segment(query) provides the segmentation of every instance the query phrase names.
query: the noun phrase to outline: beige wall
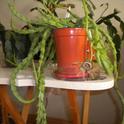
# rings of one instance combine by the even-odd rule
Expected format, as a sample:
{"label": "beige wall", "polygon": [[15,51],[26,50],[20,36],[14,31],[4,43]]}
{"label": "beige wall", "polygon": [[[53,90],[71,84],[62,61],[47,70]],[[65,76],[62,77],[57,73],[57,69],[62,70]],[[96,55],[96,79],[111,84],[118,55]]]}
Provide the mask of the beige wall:
{"label": "beige wall", "polygon": [[[93,0],[95,4],[98,9],[96,11],[96,18],[100,16],[101,13],[105,7],[101,8],[99,7],[101,3],[103,3],[108,2],[109,4],[109,10],[105,13],[109,13],[112,12],[114,8],[116,8],[120,11],[121,11],[120,15],[124,18],[124,13],[123,9],[124,1],[122,0]],[[15,0],[16,6],[18,9],[18,11],[29,17],[33,18],[36,14],[34,11],[33,15],[31,12],[30,14],[30,8],[32,8],[39,5],[38,2],[37,2],[34,0]],[[9,25],[11,16],[10,17],[10,12],[8,8],[8,5],[7,0],[0,0],[0,20],[8,29]],[[81,4],[81,0],[67,0],[66,3],[72,3],[76,4],[76,8],[72,11],[74,11],[74,13],[78,13],[80,17],[81,15],[82,17],[83,13]],[[58,13],[62,16],[65,16],[65,11],[61,11]]]}
{"label": "beige wall", "polygon": [[[23,14],[29,17],[35,17],[33,16],[32,15],[30,12],[30,9],[36,6],[37,6],[38,3],[34,0],[15,0],[16,2],[15,1],[17,9],[17,10]],[[7,0],[0,0],[0,23],[1,21],[3,25],[4,24],[8,29],[10,25],[11,16],[10,11],[10,9],[9,11]]]}
{"label": "beige wall", "polygon": [[[92,96],[91,101],[90,118],[90,122],[92,122],[94,124],[120,124],[116,121],[119,120],[119,109],[117,105],[118,104],[117,101],[118,98],[114,97],[116,96],[114,90],[112,89],[111,91],[107,92],[101,92],[93,93]],[[65,94],[62,95],[50,95],[48,98],[48,104],[47,109],[48,115],[53,117],[60,118],[68,119],[68,115],[67,111],[68,107],[67,105],[67,101],[64,101],[64,99],[67,99]],[[94,1],[96,6],[99,8],[96,12],[96,16],[99,16],[102,11],[101,7],[100,9],[99,6],[100,4],[104,2],[109,2],[109,10],[106,12],[108,13],[112,12],[114,8],[116,8],[121,11],[121,15],[123,19],[124,17],[124,13],[123,8],[124,4],[124,0],[92,0]],[[30,17],[34,16],[33,15],[29,13],[29,8],[31,8],[38,4],[33,0],[15,0],[17,5],[18,10],[26,15]],[[10,17],[10,13],[8,9],[6,0],[0,0],[0,20],[7,28],[9,27]],[[73,11],[81,16],[82,16],[81,6],[80,1],[76,0],[68,0],[75,3],[76,3],[78,7]],[[78,95],[78,99],[80,103],[81,109],[82,107],[82,97]],[[60,11],[61,16],[64,16],[66,14],[61,12]],[[122,83],[122,87],[124,87],[123,85]]]}

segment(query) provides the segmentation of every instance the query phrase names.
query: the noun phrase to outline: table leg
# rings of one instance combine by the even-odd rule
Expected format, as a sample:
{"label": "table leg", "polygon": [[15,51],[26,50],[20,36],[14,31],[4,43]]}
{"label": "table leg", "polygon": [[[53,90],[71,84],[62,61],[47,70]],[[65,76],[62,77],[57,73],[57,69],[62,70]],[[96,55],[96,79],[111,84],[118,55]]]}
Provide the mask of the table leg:
{"label": "table leg", "polygon": [[83,100],[83,111],[82,124],[88,124],[89,117],[89,113],[90,101],[90,91],[84,91]]}
{"label": "table leg", "polygon": [[2,111],[1,109],[2,115],[2,124],[8,124],[8,113],[5,108],[4,106],[4,102],[2,100],[1,102],[2,106],[1,104],[2,109],[1,107]]}
{"label": "table leg", "polygon": [[[32,104],[24,104],[24,106],[22,112],[22,117],[25,123],[27,122],[30,109],[31,105]],[[33,89],[35,88],[31,87],[28,87],[27,90],[27,98],[30,99],[33,97]]]}
{"label": "table leg", "polygon": [[72,120],[72,124],[81,124],[80,114],[79,107],[77,100],[77,96],[75,91],[71,90],[67,90],[68,97],[70,110],[71,112]]}
{"label": "table leg", "polygon": [[13,116],[11,117],[13,117],[16,124],[25,124],[19,112],[18,111],[17,107],[16,106],[12,100],[11,101],[10,97],[8,93],[8,88],[7,90],[8,86],[0,86],[0,96],[1,100],[4,104],[4,107],[6,111],[7,112]]}

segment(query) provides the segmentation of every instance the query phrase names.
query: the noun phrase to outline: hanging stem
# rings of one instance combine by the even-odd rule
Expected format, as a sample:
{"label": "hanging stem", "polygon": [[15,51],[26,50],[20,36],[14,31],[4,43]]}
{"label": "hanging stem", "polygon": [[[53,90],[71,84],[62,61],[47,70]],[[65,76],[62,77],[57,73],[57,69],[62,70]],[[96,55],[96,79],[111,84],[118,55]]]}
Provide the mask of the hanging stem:
{"label": "hanging stem", "polygon": [[38,84],[38,104],[37,119],[37,124],[47,124],[46,113],[44,102],[45,85],[44,71],[43,64],[44,66],[45,50],[46,42],[49,36],[50,32],[50,30],[48,29],[44,32],[43,37],[41,43],[40,53],[40,57],[38,65],[37,73],[38,77],[38,80],[36,81]]}
{"label": "hanging stem", "polygon": [[[85,27],[88,34],[88,21],[89,15],[88,17],[89,12],[87,6],[87,0],[82,0],[84,10],[85,16]],[[83,19],[83,21],[84,21],[84,20]]]}

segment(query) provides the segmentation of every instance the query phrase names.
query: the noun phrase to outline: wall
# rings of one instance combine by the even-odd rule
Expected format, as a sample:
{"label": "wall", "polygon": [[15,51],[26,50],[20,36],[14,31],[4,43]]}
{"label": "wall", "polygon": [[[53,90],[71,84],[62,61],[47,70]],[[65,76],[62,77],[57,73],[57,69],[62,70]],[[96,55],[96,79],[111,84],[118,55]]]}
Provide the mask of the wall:
{"label": "wall", "polygon": [[[93,124],[119,124],[120,116],[120,112],[118,111],[122,108],[118,107],[120,106],[118,98],[116,96],[114,89],[112,89],[108,91],[98,92],[93,92],[92,94],[91,101],[90,118],[90,122]],[[68,107],[66,92],[61,95],[53,95],[55,94],[48,95],[48,101],[47,110],[48,116],[59,118],[69,119]],[[94,0],[95,4],[95,5],[100,9],[96,10],[96,19],[98,15],[99,16],[103,9],[102,9],[99,7],[101,3],[109,2],[109,9],[107,12],[107,13],[111,13],[112,12],[114,8],[116,8],[121,11],[121,15],[123,19],[124,18],[124,14],[123,9],[124,1],[122,0]],[[32,17],[35,16],[30,13],[28,8],[31,8],[35,6],[35,4],[38,5],[34,0],[22,0],[16,2],[18,10],[23,13],[29,17]],[[10,13],[7,6],[7,2],[5,0],[1,0],[0,3],[0,21],[7,26],[5,27],[8,28],[9,28],[10,18],[11,18]],[[83,8],[79,5],[81,4],[80,1],[76,0],[68,0],[75,3],[76,3],[78,7],[74,10],[75,13],[79,13],[80,17],[83,14],[81,10]],[[82,98],[81,94],[77,96],[80,104],[80,108],[82,109]],[[61,11],[60,10],[60,15],[63,16],[66,14]],[[124,86],[122,82],[121,84],[122,89],[124,92],[123,88]],[[20,26],[23,24],[17,24]],[[34,14],[36,14],[35,12]],[[23,1],[25,2],[22,2]]]}

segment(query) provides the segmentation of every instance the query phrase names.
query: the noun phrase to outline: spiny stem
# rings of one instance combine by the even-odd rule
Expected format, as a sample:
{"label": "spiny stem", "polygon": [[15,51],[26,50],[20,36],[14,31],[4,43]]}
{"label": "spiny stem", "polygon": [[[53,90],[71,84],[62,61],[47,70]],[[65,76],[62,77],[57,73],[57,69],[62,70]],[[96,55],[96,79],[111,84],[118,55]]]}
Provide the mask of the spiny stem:
{"label": "spiny stem", "polygon": [[87,0],[82,0],[84,10],[85,16],[85,27],[88,34],[88,21],[89,15],[88,17],[89,12],[87,6]]}

